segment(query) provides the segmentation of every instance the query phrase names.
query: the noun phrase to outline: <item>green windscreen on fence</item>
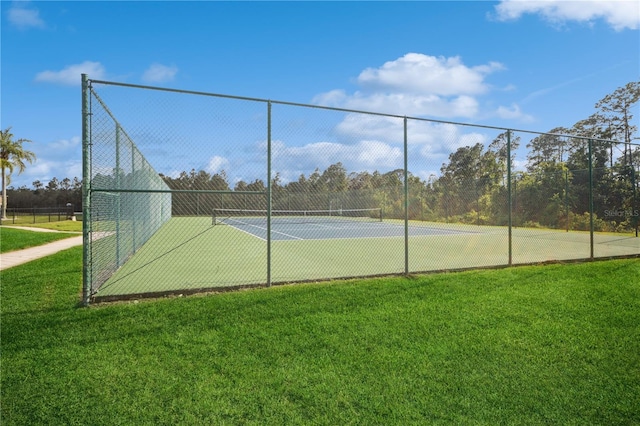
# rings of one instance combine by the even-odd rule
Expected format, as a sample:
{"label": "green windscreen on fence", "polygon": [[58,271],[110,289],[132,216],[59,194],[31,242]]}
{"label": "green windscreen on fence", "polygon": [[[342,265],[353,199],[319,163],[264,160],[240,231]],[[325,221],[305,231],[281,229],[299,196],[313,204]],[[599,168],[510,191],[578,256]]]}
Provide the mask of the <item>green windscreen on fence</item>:
{"label": "green windscreen on fence", "polygon": [[96,293],[112,274],[123,265],[171,218],[172,196],[167,185],[140,152],[133,141],[113,116],[96,93],[91,90],[91,139],[90,152],[91,172],[89,182],[90,199],[87,222],[90,238],[90,288],[92,294]]}
{"label": "green windscreen on fence", "polygon": [[86,79],[83,90],[84,217],[85,223],[84,302],[150,295],[177,294],[297,282],[586,259],[640,255],[638,229],[640,218],[640,147],[630,140],[616,141],[561,127],[545,133],[259,99],[126,84]]}

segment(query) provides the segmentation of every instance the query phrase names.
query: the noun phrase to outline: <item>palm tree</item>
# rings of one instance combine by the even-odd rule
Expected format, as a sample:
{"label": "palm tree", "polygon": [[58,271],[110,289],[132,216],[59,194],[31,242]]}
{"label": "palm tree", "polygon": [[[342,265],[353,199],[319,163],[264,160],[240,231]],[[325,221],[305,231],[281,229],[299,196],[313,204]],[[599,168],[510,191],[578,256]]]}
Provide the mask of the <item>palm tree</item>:
{"label": "palm tree", "polygon": [[24,149],[22,145],[25,142],[32,142],[27,139],[22,139],[14,140],[14,136],[11,132],[11,126],[5,130],[0,130],[0,162],[2,181],[2,206],[1,219],[6,220],[6,208],[7,202],[6,187],[11,174],[17,166],[18,174],[23,172],[26,166],[25,161],[32,163],[35,158],[35,153]]}

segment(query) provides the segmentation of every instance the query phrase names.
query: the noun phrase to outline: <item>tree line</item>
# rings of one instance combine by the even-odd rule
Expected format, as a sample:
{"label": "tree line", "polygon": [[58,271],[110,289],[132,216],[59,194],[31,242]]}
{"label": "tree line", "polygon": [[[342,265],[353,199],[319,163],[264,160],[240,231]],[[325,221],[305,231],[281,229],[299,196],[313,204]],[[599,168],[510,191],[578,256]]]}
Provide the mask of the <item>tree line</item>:
{"label": "tree line", "polygon": [[[632,82],[608,95],[596,104],[597,113],[568,127],[556,127],[527,141],[527,161],[525,169],[511,173],[511,182],[507,181],[508,151],[515,152],[522,142],[521,137],[503,132],[487,145],[479,144],[458,148],[441,167],[439,176],[433,176],[426,181],[409,172],[406,204],[408,217],[412,219],[469,223],[484,225],[504,225],[508,223],[510,205],[512,223],[517,226],[588,229],[590,225],[590,205],[593,201],[595,229],[611,231],[631,229],[637,226],[640,213],[640,147],[633,143],[637,128],[632,123],[632,109],[640,98],[640,82]],[[405,218],[404,169],[383,172],[349,172],[339,161],[321,172],[318,168],[308,176],[301,174],[297,180],[283,184],[277,172],[272,182],[272,209],[292,210],[317,209],[349,209],[382,208],[386,218]],[[238,181],[231,189],[224,171],[212,175],[204,171],[191,170],[174,178],[162,176],[171,189],[234,191],[229,194],[174,194],[174,214],[206,214],[216,208],[266,209],[266,197],[251,192],[264,192],[267,186],[260,179],[250,182]]]}
{"label": "tree line", "polygon": [[[632,124],[633,108],[640,99],[640,82],[631,82],[596,103],[596,113],[568,128],[556,127],[527,141],[527,162],[523,170],[513,171],[508,183],[508,142],[512,155],[522,143],[520,136],[503,132],[487,145],[479,144],[457,148],[440,167],[440,175],[425,180],[409,172],[407,178],[407,196],[405,200],[404,170],[349,172],[340,161],[323,170],[317,169],[308,175],[301,174],[297,180],[284,183],[279,172],[272,179],[272,210],[329,210],[381,208],[387,218],[405,218],[405,201],[409,219],[470,223],[482,225],[507,225],[510,207],[512,223],[517,226],[537,226],[555,228],[587,229],[590,219],[588,213],[593,202],[596,229],[612,231],[630,229],[637,226],[640,213],[640,189],[639,185],[640,147],[634,141],[638,129]],[[177,192],[172,195],[174,215],[207,215],[218,208],[266,209],[267,203],[264,193],[267,187],[263,180],[237,181],[231,187],[225,171],[212,174],[205,170],[182,171],[177,177],[159,175],[170,188],[175,190],[222,191],[226,193],[199,193]],[[46,185],[36,181],[33,190],[22,188],[10,190],[11,204],[17,207],[63,205],[68,202],[81,206],[81,181],[76,178],[59,181],[54,178]],[[113,176],[98,176],[105,187]]]}
{"label": "tree line", "polygon": [[76,177],[72,178],[64,178],[60,180],[54,177],[45,184],[39,180],[34,181],[31,188],[24,186],[17,188],[9,187],[7,190],[8,204],[9,208],[17,208],[21,209],[32,208],[40,208],[65,207],[69,202],[73,205],[75,211],[82,211],[82,180]]}

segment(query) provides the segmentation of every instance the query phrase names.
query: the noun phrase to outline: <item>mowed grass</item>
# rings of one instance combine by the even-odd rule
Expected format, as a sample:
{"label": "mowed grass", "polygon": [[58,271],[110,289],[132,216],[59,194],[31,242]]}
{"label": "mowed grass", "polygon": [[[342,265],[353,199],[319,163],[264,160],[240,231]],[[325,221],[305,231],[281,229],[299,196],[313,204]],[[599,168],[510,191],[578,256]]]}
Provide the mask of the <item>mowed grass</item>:
{"label": "mowed grass", "polygon": [[80,221],[62,220],[64,221],[50,222],[46,222],[33,224],[23,225],[25,226],[41,228],[67,232],[82,232],[82,228],[83,224],[81,220]]}
{"label": "mowed grass", "polygon": [[66,222],[74,222],[83,223],[81,218],[75,221],[67,220],[65,214],[39,214],[34,217],[33,215],[22,215],[13,217],[9,212],[8,218],[2,221],[4,225],[27,226],[46,227],[52,224],[58,224]]}
{"label": "mowed grass", "polygon": [[15,250],[19,250],[27,248],[41,245],[62,239],[77,236],[77,233],[57,232],[36,232],[3,226],[0,229],[0,253],[10,252]]}
{"label": "mowed grass", "polygon": [[640,261],[618,260],[566,265],[535,266],[445,274],[285,286],[223,294],[78,307],[81,277],[81,247],[2,272],[2,322],[1,421],[2,425],[63,424],[276,424],[385,424],[640,424]]}

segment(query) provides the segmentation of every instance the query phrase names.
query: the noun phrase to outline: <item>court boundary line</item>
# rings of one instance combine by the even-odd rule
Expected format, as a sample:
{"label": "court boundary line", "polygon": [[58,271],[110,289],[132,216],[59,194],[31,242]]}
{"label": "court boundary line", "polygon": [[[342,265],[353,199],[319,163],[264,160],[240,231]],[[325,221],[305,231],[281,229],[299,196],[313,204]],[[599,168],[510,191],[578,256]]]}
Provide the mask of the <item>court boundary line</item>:
{"label": "court boundary line", "polygon": [[[261,240],[266,242],[267,240],[248,231],[239,228],[232,224],[226,223],[226,225],[257,238]],[[305,239],[281,232],[275,231],[272,228],[271,233],[274,233],[286,236],[291,238],[294,240],[305,240]],[[268,229],[257,225],[251,224],[234,219],[233,220],[242,224],[250,227],[254,227],[268,232]]]}
{"label": "court boundary line", "polygon": [[[283,232],[272,230],[272,234],[278,234],[289,238],[288,239],[278,240],[274,242],[291,241],[323,241],[353,239],[368,239],[391,238],[404,238],[404,235],[390,235],[358,236],[319,238],[303,238]],[[490,235],[490,233],[486,234],[482,232],[467,230],[458,230],[449,228],[427,227],[413,227],[413,229],[425,229],[438,232],[431,234],[427,234],[409,235],[409,237],[451,236],[464,235]],[[299,224],[301,225],[310,226],[315,226],[329,230],[349,231],[350,230],[359,230],[364,229],[359,227],[334,227],[315,223]],[[229,223],[223,224],[252,236],[262,241],[267,241],[267,240],[247,230],[238,227]],[[232,220],[247,227],[257,228],[266,232],[268,228],[234,219]],[[391,223],[386,223],[381,229],[404,229],[403,225]],[[283,225],[296,225],[294,224],[280,224]]]}

